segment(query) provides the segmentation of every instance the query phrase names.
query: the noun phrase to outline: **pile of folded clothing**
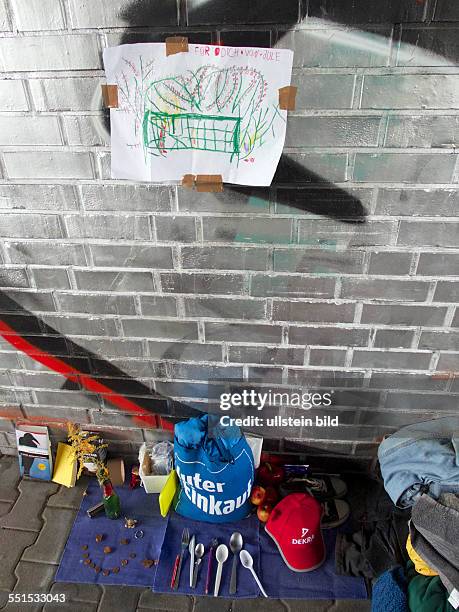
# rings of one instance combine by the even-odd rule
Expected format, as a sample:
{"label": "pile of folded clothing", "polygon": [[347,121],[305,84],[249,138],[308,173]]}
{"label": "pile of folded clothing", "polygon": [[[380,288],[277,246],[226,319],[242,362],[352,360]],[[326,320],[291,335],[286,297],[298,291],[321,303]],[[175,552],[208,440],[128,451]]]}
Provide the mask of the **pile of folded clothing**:
{"label": "pile of folded clothing", "polygon": [[336,546],[337,573],[363,576],[372,588],[372,610],[388,612],[414,611],[419,612],[439,612],[459,609],[459,418],[449,417],[427,421],[406,427],[381,442],[378,455],[385,492],[375,489],[360,520],[360,529],[350,534],[339,534]]}

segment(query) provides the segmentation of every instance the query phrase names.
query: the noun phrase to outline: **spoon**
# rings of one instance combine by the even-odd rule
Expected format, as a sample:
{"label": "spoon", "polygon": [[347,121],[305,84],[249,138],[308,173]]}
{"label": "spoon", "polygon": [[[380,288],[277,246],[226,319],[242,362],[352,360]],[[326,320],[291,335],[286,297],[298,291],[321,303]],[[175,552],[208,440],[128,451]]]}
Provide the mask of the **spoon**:
{"label": "spoon", "polygon": [[238,557],[237,554],[242,550],[243,544],[243,540],[242,536],[239,532],[235,532],[231,535],[230,542],[230,548],[233,555],[233,560],[231,576],[229,594],[235,594],[237,590],[237,561]]}
{"label": "spoon", "polygon": [[192,588],[196,588],[197,580],[199,569],[199,567],[202,561],[202,557],[204,556],[205,549],[203,544],[199,542],[196,546],[195,551],[196,562],[195,562],[193,575]]}
{"label": "spoon", "polygon": [[228,547],[224,544],[220,544],[216,551],[216,557],[218,564],[215,581],[214,592],[214,597],[218,596],[221,579],[222,573],[223,563],[227,560],[229,552]]}
{"label": "spoon", "polygon": [[260,590],[264,597],[268,597],[260,582],[258,577],[255,572],[253,568],[253,559],[249,552],[245,550],[240,550],[240,559],[243,566],[251,571],[256,582]]}
{"label": "spoon", "polygon": [[207,595],[209,594],[211,578],[212,570],[213,551],[215,550],[218,545],[218,540],[215,538],[213,538],[209,549],[208,557],[208,561],[207,574],[205,586],[205,594]]}

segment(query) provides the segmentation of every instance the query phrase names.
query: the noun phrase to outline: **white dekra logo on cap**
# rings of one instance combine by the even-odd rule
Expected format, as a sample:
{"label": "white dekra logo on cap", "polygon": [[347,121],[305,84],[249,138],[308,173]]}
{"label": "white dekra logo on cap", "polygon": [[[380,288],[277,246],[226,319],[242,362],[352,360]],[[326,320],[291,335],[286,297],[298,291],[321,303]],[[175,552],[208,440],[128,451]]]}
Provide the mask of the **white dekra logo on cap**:
{"label": "white dekra logo on cap", "polygon": [[312,542],[315,538],[314,534],[308,536],[309,531],[311,531],[307,528],[302,528],[301,537],[299,538],[293,538],[292,540],[292,544],[308,544]]}

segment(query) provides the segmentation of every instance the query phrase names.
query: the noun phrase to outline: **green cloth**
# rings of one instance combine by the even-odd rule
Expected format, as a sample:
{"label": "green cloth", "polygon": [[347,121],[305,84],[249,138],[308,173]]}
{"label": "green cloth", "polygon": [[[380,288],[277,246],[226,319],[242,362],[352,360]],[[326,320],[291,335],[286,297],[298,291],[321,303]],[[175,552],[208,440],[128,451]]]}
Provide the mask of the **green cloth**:
{"label": "green cloth", "polygon": [[408,592],[408,601],[409,607],[412,612],[456,612],[448,602],[449,595],[439,576],[425,576],[420,574],[415,570],[413,562],[409,561],[407,564]]}

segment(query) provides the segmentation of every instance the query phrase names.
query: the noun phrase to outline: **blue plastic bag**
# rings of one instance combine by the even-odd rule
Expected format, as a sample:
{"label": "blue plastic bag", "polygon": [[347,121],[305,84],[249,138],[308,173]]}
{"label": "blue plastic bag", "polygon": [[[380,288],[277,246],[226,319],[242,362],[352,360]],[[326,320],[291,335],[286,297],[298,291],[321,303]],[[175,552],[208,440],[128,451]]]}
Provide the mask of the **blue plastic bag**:
{"label": "blue plastic bag", "polygon": [[180,484],[180,488],[175,501],[176,512],[190,519],[215,523],[232,522],[246,517],[251,511],[250,494],[254,479],[254,464],[252,452],[241,430],[237,427],[220,427],[218,416],[206,415],[175,425],[174,452],[175,467]]}

